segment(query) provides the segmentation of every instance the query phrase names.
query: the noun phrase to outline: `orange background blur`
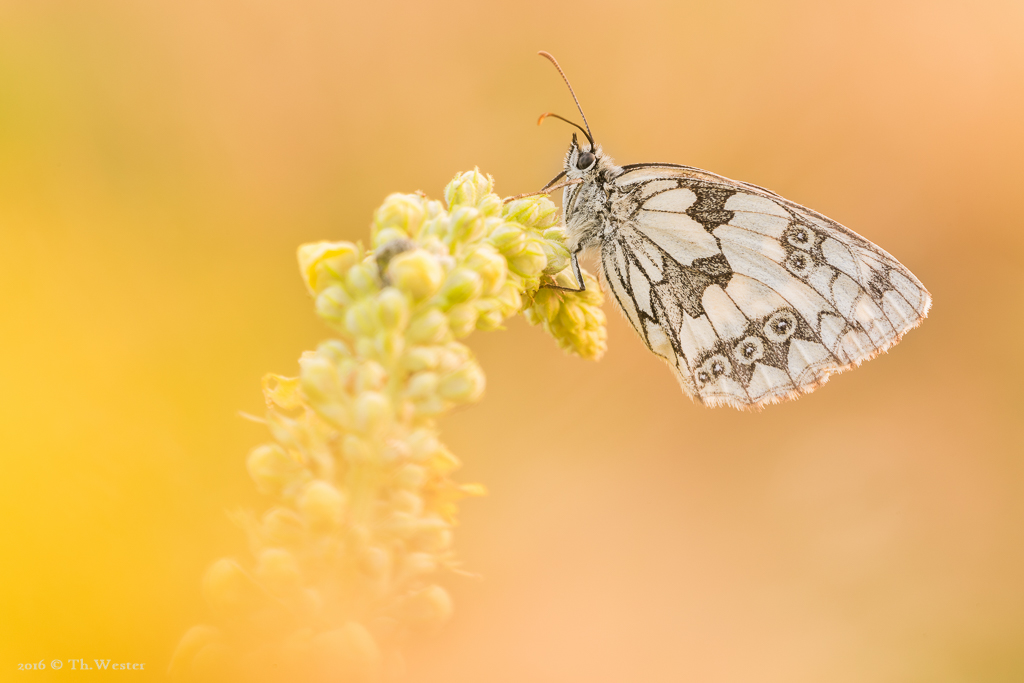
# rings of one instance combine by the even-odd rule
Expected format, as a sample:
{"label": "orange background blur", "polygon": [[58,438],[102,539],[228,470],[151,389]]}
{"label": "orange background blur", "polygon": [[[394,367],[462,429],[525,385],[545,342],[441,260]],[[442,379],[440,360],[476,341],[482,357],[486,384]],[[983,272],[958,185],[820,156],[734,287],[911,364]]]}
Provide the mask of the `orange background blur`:
{"label": "orange background blur", "polygon": [[930,319],[891,352],[795,403],[748,414],[693,405],[608,302],[611,351],[597,365],[566,357],[543,332],[515,319],[507,331],[470,337],[490,381],[486,398],[441,424],[447,443],[465,462],[461,480],[485,482],[492,495],[464,503],[456,546],[475,579],[448,576],[457,614],[447,628],[408,651],[410,683],[689,681],[704,683],[1005,682],[1024,680],[1024,266],[1024,3],[1015,1],[717,2],[334,2],[326,0],[9,0],[0,3],[0,680],[66,680],[71,671],[18,674],[17,662],[104,658],[147,664],[145,677],[160,678],[180,634],[207,618],[199,578],[212,559],[247,552],[225,509],[266,506],[245,474],[244,455],[267,435],[236,412],[262,412],[259,379],[264,372],[295,373],[299,354],[327,336],[300,281],[294,249],[307,240],[365,238],[372,211],[389,192],[421,189],[436,198],[454,173],[478,166],[495,177],[502,196],[537,189],[558,171],[572,129],[556,121],[533,125],[544,110],[578,118],[559,76],[535,51],[554,52],[573,81],[599,142],[621,163],[668,160],[761,184],[837,219],[892,252],[929,287],[936,301]]}

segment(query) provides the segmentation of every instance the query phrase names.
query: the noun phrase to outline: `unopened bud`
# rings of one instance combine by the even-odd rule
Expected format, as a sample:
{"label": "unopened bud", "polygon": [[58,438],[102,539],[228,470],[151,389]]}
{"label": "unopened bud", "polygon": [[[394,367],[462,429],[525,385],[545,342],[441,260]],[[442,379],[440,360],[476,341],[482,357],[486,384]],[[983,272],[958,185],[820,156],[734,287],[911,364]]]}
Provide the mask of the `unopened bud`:
{"label": "unopened bud", "polygon": [[401,253],[392,258],[387,267],[387,275],[389,280],[393,285],[416,301],[427,298],[436,292],[444,279],[444,270],[435,257],[426,251],[419,249]]}
{"label": "unopened bud", "polygon": [[438,390],[440,396],[450,401],[462,403],[476,401],[482,394],[485,387],[485,381],[484,374],[476,363],[468,363],[460,369],[442,378]]}
{"label": "unopened bud", "polygon": [[297,502],[297,506],[300,512],[309,522],[312,527],[324,527],[337,525],[341,523],[344,513],[345,501],[340,491],[326,481],[318,480],[312,482],[305,487]]}
{"label": "unopened bud", "polygon": [[408,340],[413,343],[420,344],[436,344],[443,341],[448,334],[448,320],[445,314],[435,308],[432,308],[424,313],[412,319],[406,334]]}
{"label": "unopened bud", "polygon": [[463,303],[452,307],[448,314],[449,327],[453,335],[458,338],[463,337],[471,333],[475,327],[477,322],[478,314],[477,308],[473,305],[468,303]]}
{"label": "unopened bud", "polygon": [[343,280],[348,270],[362,258],[359,248],[350,242],[319,242],[302,245],[298,251],[298,257],[300,268],[310,292],[315,294],[334,282],[339,282]]}

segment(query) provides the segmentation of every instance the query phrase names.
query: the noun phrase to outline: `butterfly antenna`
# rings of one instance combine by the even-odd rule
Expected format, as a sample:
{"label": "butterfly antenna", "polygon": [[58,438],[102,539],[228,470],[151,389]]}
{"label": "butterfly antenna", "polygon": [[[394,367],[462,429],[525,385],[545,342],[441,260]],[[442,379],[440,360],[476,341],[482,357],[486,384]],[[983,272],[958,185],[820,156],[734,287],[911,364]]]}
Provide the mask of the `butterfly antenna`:
{"label": "butterfly antenna", "polygon": [[[547,59],[553,64],[560,74],[565,82],[572,96],[583,119],[586,127],[586,135],[593,148],[594,142],[593,137],[590,132],[589,125],[577,97],[574,92],[568,79],[555,58],[549,53],[545,51],[539,51],[538,54]],[[545,114],[540,120],[549,115],[556,116],[553,114]],[[556,117],[566,121],[562,117]]]}
{"label": "butterfly antenna", "polygon": [[538,126],[542,123],[545,118],[550,117],[556,118],[570,124],[578,129],[587,137],[593,147],[593,140],[588,131],[574,122],[554,113],[549,112],[541,115],[538,120]]}

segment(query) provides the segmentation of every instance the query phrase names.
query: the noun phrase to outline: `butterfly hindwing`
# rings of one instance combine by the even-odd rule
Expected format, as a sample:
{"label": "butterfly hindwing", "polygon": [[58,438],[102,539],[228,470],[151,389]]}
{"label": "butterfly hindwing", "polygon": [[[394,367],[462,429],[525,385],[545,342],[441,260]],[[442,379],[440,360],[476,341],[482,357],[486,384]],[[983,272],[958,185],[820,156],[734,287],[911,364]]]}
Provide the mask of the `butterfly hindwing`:
{"label": "butterfly hindwing", "polygon": [[602,241],[602,265],[609,285],[633,326],[652,350],[672,365],[685,391],[710,405],[758,406],[795,397],[824,383],[829,375],[853,367],[895,344],[905,332],[920,324],[930,305],[930,296],[918,280],[887,252],[837,223],[762,188],[687,167],[649,164],[625,167],[614,183],[618,192],[612,210],[617,229]]}

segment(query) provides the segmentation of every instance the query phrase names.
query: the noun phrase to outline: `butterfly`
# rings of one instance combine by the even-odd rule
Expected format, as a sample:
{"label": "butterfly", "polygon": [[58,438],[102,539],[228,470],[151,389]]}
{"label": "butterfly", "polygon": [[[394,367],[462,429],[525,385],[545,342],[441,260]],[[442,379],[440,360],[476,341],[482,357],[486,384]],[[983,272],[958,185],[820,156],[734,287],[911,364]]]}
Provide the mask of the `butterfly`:
{"label": "butterfly", "polygon": [[603,277],[621,309],[650,350],[671,365],[685,393],[712,407],[760,408],[814,391],[835,374],[852,368],[890,348],[927,316],[932,297],[919,280],[886,251],[835,221],[761,187],[688,166],[654,163],[619,166],[595,143],[583,111],[564,72],[551,54],[541,52],[561,73],[587,128],[555,114],[544,114],[578,127],[588,142],[581,144],[574,133],[562,170],[541,192],[563,189],[562,209],[572,270],[581,291],[585,287],[577,257],[585,248],[598,247]]}

